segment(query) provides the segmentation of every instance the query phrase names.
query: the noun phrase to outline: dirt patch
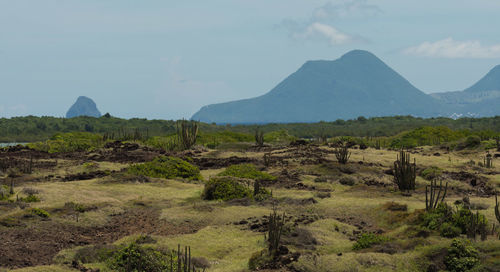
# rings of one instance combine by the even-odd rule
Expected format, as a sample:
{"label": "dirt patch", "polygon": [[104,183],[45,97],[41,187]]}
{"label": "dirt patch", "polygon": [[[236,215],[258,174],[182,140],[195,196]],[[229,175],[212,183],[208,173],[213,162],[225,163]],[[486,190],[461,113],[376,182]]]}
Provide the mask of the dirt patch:
{"label": "dirt patch", "polygon": [[259,162],[257,159],[251,158],[232,156],[233,157],[225,158],[217,158],[201,157],[203,158],[190,157],[190,162],[195,165],[199,167],[201,170],[210,169],[217,169],[227,167],[233,165],[245,163],[251,163],[255,164]]}
{"label": "dirt patch", "polygon": [[446,177],[466,183],[473,187],[473,190],[467,190],[466,193],[473,193],[479,196],[490,196],[495,194],[494,188],[488,184],[488,178],[472,173],[463,171],[457,172],[452,172],[444,171],[443,173]]}
{"label": "dirt patch", "polygon": [[116,171],[110,172],[100,170],[98,171],[88,172],[84,172],[70,175],[66,176],[62,179],[64,182],[75,181],[84,180],[88,180],[108,176],[115,172]]}
{"label": "dirt patch", "polygon": [[0,262],[1,266],[11,268],[44,265],[51,264],[54,256],[63,249],[84,245],[111,243],[122,237],[138,233],[144,234],[165,235],[171,235],[193,233],[197,231],[201,226],[195,226],[192,224],[175,225],[163,220],[159,219],[160,214],[159,210],[145,207],[139,207],[111,217],[109,224],[104,226],[92,227],[83,227],[66,224],[55,223],[51,220],[36,222],[36,226],[24,228],[0,228]]}
{"label": "dirt patch", "polygon": [[[261,217],[250,217],[246,219],[232,223],[235,225],[239,225],[244,229],[251,230],[257,232],[268,232],[269,216],[263,216]],[[300,225],[307,225],[312,223],[322,218],[317,215],[300,214],[302,215],[296,216],[285,215],[285,221],[288,227],[296,227]]]}

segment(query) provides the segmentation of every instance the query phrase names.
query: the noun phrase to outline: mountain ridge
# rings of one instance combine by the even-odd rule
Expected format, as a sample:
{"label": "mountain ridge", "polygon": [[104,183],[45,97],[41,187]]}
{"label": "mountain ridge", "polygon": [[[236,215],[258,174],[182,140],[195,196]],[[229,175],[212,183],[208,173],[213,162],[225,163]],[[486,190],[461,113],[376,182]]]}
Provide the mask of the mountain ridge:
{"label": "mountain ridge", "polygon": [[413,115],[423,117],[439,116],[447,113],[447,105],[441,103],[436,99],[422,92],[372,53],[362,50],[354,50],[345,54],[336,60],[317,60],[305,62],[298,70],[287,77],[266,94],[253,98],[222,103],[205,106],[193,115],[192,119],[206,122],[227,123],[259,123],[276,122],[280,123],[330,121],[338,119],[351,119],[360,116],[370,117],[392,115]]}

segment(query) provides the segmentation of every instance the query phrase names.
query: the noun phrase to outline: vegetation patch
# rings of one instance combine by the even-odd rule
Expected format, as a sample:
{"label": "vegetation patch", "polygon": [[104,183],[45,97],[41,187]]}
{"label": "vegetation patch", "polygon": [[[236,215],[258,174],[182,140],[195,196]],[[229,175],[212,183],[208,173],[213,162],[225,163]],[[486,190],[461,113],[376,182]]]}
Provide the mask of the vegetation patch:
{"label": "vegetation patch", "polygon": [[468,271],[475,267],[480,262],[479,257],[479,252],[471,245],[470,241],[464,240],[454,239],[451,244],[448,250],[448,254],[445,259],[445,263],[448,270],[454,272]]}
{"label": "vegetation patch", "polygon": [[148,176],[149,177],[170,179],[171,178],[178,178],[178,177],[190,180],[202,180],[199,168],[189,163],[178,158],[165,156],[161,156],[154,159],[153,161],[140,164],[133,165],[128,169],[128,173],[136,175]]}
{"label": "vegetation patch", "polygon": [[433,180],[441,176],[442,174],[442,169],[439,168],[434,166],[430,166],[432,167],[427,168],[421,172],[421,176],[425,179],[428,180]]}
{"label": "vegetation patch", "polygon": [[359,238],[353,246],[353,250],[359,250],[372,247],[374,245],[381,244],[385,242],[389,241],[389,238],[372,233],[363,233]]}
{"label": "vegetation patch", "polygon": [[51,153],[74,152],[83,151],[90,151],[102,147],[104,144],[103,138],[101,135],[85,132],[72,132],[70,133],[59,133],[55,135],[48,140],[43,142],[37,142],[28,144],[28,148],[29,147],[35,150],[48,152]]}
{"label": "vegetation patch", "polygon": [[240,180],[236,178],[227,176],[220,177],[215,177],[210,179],[206,184],[202,195],[203,199],[208,200],[222,200],[226,201],[234,199],[248,198],[252,198],[253,193],[249,186],[245,184]]}
{"label": "vegetation patch", "polygon": [[31,211],[31,213],[38,216],[43,218],[47,218],[50,217],[50,214],[46,211],[40,208],[32,208]]}

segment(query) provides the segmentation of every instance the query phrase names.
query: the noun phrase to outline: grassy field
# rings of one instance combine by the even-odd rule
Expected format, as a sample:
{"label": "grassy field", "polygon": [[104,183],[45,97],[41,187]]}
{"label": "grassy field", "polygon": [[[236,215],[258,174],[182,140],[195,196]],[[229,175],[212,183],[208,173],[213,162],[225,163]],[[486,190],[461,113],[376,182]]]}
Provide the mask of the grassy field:
{"label": "grassy field", "polygon": [[[143,245],[158,250],[176,250],[178,245],[190,246],[193,256],[202,258],[208,267],[206,271],[249,271],[249,258],[255,253],[267,248],[265,218],[276,208],[279,213],[285,213],[288,223],[281,242],[292,253],[298,253],[300,257],[275,268],[267,268],[262,271],[427,271],[431,265],[437,271],[446,269],[443,259],[453,239],[441,237],[439,231],[431,231],[423,236],[418,233],[417,213],[425,208],[425,188],[430,182],[419,175],[416,180],[416,190],[405,196],[394,186],[393,176],[386,172],[392,168],[398,151],[353,148],[349,163],[341,166],[336,160],[331,147],[308,145],[296,147],[290,146],[223,150],[200,149],[196,154],[175,154],[195,165],[200,165],[202,180],[131,177],[125,174],[128,167],[138,161],[118,160],[111,156],[118,150],[108,150],[109,156],[93,161],[88,153],[78,153],[63,158],[56,155],[40,155],[37,161],[56,161],[56,166],[35,168],[33,172],[14,178],[14,194],[0,202],[0,257],[0,271],[80,271],[75,262],[85,249],[99,246],[124,247],[145,236],[150,240]],[[470,200],[471,206],[486,217],[490,230],[499,224],[494,214],[495,198],[485,188],[497,190],[500,185],[500,163],[496,158],[492,169],[469,164],[470,160],[481,161],[485,151],[470,150],[449,152],[432,147],[423,147],[412,150],[419,172],[433,166],[441,168],[442,179],[448,182],[449,190],[445,202],[453,207],[467,195]],[[278,178],[265,184],[266,189],[272,192],[272,199],[231,201],[203,200],[204,183],[229,167],[223,162],[235,157],[246,160],[259,169]],[[500,271],[500,243],[495,234],[489,231],[485,242],[478,238],[471,243],[479,251],[477,271]],[[360,250],[352,248],[364,233],[375,233],[387,240]],[[88,257],[90,261],[77,263],[85,268],[112,271],[107,261]],[[40,201],[27,203],[20,200],[29,196],[32,190]],[[392,202],[406,207],[404,211],[393,211],[387,208]],[[24,154],[3,152],[2,157],[27,158]],[[46,219],[33,213],[33,209],[42,209],[50,214]],[[3,173],[2,183],[9,187],[12,178]],[[266,153],[272,157],[271,163],[266,168],[263,158]],[[472,187],[470,177],[485,182]],[[199,162],[203,160],[218,162],[208,167]],[[353,184],[343,184],[342,178],[352,179]],[[81,178],[86,172],[90,176]]]}

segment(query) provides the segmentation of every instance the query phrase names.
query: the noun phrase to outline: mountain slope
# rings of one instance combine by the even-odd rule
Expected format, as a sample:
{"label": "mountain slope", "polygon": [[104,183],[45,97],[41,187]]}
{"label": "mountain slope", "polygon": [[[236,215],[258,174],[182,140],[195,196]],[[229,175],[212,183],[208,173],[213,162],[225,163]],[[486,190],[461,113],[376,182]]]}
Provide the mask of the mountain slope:
{"label": "mountain slope", "polygon": [[192,119],[206,122],[229,123],[305,122],[328,121],[339,119],[349,119],[361,116],[367,117],[396,115],[435,116],[446,113],[442,105],[435,99],[425,94],[416,88],[374,55],[366,51],[356,50],[348,53],[334,61],[309,61],[265,95],[255,98],[205,106],[193,115]]}
{"label": "mountain slope", "polygon": [[500,115],[500,64],[491,70],[475,84],[463,91],[436,93],[430,95],[453,108],[454,113],[458,115],[473,116],[479,117]]}
{"label": "mountain slope", "polygon": [[101,116],[101,114],[97,108],[96,104],[93,100],[89,98],[84,96],[80,96],[75,103],[71,106],[66,115],[66,118],[71,118],[80,116],[99,117]]}

